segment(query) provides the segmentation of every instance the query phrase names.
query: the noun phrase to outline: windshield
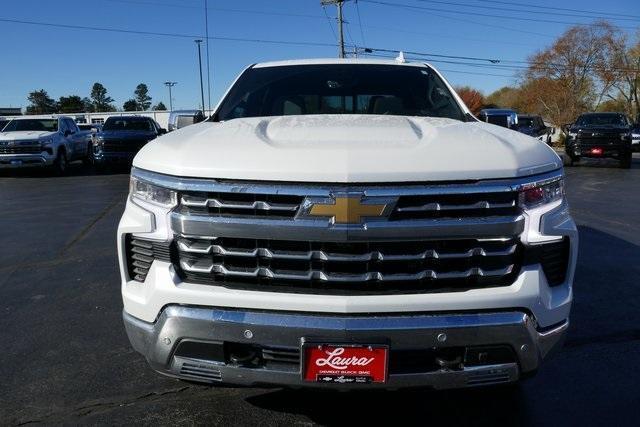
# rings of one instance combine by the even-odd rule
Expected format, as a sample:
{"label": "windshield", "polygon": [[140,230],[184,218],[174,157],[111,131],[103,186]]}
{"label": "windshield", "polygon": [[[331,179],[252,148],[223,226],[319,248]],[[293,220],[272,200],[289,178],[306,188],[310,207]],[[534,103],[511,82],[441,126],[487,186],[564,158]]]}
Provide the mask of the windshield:
{"label": "windshield", "polygon": [[357,64],[325,64],[317,65],[281,66],[249,69],[245,71],[230,91],[213,119],[221,121],[247,117],[322,114],[363,114],[444,117],[460,120],[466,119],[463,112],[442,80],[430,68],[409,66]]}
{"label": "windshield", "polygon": [[532,127],[536,124],[533,118],[519,116],[518,119],[518,127],[524,128],[525,127]]}
{"label": "windshield", "polygon": [[56,132],[58,129],[58,119],[17,119],[9,122],[3,130],[3,132],[26,131],[35,131]]}
{"label": "windshield", "polygon": [[108,118],[105,122],[103,126],[103,131],[153,131],[151,124],[149,120],[142,118]]}
{"label": "windshield", "polygon": [[0,120],[0,131],[4,130],[3,129],[9,121],[7,120]]}
{"label": "windshield", "polygon": [[618,114],[590,114],[580,116],[576,123],[579,126],[627,126],[627,121],[624,115]]}

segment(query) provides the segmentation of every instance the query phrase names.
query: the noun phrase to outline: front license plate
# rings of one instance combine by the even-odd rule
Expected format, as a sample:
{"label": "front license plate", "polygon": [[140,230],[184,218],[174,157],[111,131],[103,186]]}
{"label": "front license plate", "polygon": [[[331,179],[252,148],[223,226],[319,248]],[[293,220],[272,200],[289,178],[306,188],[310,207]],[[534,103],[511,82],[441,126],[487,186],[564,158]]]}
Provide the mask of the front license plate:
{"label": "front license plate", "polygon": [[342,384],[365,383],[385,383],[387,379],[388,346],[358,345],[314,344],[306,343],[303,347],[303,377],[304,381]]}

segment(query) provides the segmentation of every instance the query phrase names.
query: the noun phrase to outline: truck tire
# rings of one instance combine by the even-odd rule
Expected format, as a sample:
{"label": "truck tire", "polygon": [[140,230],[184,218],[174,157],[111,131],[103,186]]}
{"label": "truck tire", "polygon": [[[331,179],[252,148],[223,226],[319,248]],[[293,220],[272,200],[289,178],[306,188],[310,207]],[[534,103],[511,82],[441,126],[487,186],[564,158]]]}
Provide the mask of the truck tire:
{"label": "truck tire", "polygon": [[86,166],[90,166],[94,164],[94,158],[93,145],[89,142],[87,149],[87,153],[83,160],[83,164]]}
{"label": "truck tire", "polygon": [[630,169],[631,168],[632,160],[632,155],[633,154],[629,153],[628,154],[620,158],[620,168],[626,169]]}
{"label": "truck tire", "polygon": [[56,175],[60,176],[65,174],[67,170],[67,159],[66,154],[64,150],[59,150],[56,158],[53,165],[53,170]]}
{"label": "truck tire", "polygon": [[562,156],[564,166],[574,166],[579,160],[579,158],[572,156],[566,153]]}

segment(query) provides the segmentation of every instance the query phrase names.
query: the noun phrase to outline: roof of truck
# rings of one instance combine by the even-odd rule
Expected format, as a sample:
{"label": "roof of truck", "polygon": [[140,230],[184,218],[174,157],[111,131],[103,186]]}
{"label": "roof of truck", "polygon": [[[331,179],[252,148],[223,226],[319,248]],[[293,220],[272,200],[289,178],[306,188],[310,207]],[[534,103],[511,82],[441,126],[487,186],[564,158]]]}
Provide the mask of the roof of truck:
{"label": "roof of truck", "polygon": [[265,62],[255,64],[252,68],[260,68],[284,66],[311,65],[345,64],[358,64],[381,65],[395,65],[419,67],[431,66],[424,62],[404,62],[392,59],[351,58],[316,58],[314,59],[307,59],[289,60]]}

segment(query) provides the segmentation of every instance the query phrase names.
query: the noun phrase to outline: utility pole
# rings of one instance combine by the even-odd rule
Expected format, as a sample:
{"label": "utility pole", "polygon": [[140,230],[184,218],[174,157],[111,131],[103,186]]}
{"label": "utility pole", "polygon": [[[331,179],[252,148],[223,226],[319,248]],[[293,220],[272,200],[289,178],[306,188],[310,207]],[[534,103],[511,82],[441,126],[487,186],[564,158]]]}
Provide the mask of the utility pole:
{"label": "utility pole", "polygon": [[345,49],[344,44],[343,25],[344,22],[343,17],[343,5],[346,0],[321,0],[321,6],[332,5],[336,5],[337,9],[338,35],[338,49],[339,47],[338,53],[340,58],[345,58]]}
{"label": "utility pole", "polygon": [[169,91],[169,101],[170,105],[169,110],[172,111],[173,111],[172,102],[172,87],[176,85],[178,83],[176,82],[171,81],[167,81],[163,83],[167,86]]}
{"label": "utility pole", "polygon": [[202,65],[201,48],[201,44],[204,40],[198,39],[194,41],[197,45],[198,55],[199,65],[199,69],[200,83],[202,108],[203,114],[204,112],[206,107],[205,106],[204,95],[203,82]]}

